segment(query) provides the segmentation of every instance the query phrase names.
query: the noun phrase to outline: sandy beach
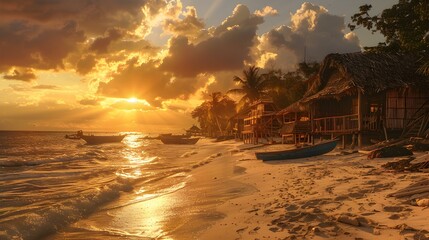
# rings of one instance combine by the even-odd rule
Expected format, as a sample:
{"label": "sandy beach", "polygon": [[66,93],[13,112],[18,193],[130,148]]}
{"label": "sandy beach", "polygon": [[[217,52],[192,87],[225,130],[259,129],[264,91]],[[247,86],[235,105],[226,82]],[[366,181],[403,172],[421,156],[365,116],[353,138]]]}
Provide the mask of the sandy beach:
{"label": "sandy beach", "polygon": [[[386,239],[427,239],[429,230],[428,219],[429,209],[411,205],[406,201],[387,196],[388,195],[418,181],[428,179],[429,173],[399,173],[384,169],[380,166],[395,158],[376,159],[368,160],[366,156],[358,153],[347,155],[340,155],[338,150],[322,156],[306,159],[282,161],[267,163],[255,159],[254,151],[264,151],[266,147],[241,151],[232,151],[229,156],[220,156],[215,162],[234,161],[232,167],[242,169],[235,173],[229,181],[237,181],[251,187],[253,191],[245,191],[240,196],[227,200],[222,204],[215,207],[221,218],[201,233],[197,238],[202,239]],[[227,186],[216,185],[221,189]],[[218,180],[214,176],[213,183]]]}
{"label": "sandy beach", "polygon": [[[427,239],[429,231],[428,221],[429,209],[411,205],[409,201],[387,196],[418,181],[429,179],[429,173],[400,173],[385,169],[380,166],[396,158],[376,159],[369,160],[365,155],[357,153],[341,155],[339,149],[321,156],[304,159],[264,162],[256,159],[254,152],[293,147],[293,145],[278,145],[266,146],[245,144],[241,142],[229,141],[214,143],[207,139],[187,150],[178,158],[171,160],[178,162],[196,162],[188,170],[167,177],[163,183],[172,187],[157,186],[159,190],[149,191],[145,182],[119,195],[117,199],[103,206],[95,212],[48,237],[47,239],[214,239],[387,239]],[[182,148],[177,145],[175,152]],[[136,195],[135,191],[143,191]]]}

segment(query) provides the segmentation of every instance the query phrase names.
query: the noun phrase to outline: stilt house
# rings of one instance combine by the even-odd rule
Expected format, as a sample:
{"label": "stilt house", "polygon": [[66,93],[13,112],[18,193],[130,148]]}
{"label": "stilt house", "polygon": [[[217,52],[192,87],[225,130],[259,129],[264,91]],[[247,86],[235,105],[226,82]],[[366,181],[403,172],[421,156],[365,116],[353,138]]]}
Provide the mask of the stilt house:
{"label": "stilt house", "polygon": [[271,100],[259,100],[251,105],[247,114],[244,120],[244,124],[242,133],[243,141],[246,143],[252,143],[256,144],[264,140],[271,141],[269,140],[273,138],[279,136],[279,128],[282,126],[278,120],[276,113],[277,110],[274,104]]}
{"label": "stilt house", "polygon": [[386,138],[396,137],[400,135],[414,134],[419,135],[427,131],[429,126],[429,78],[418,73],[418,68],[422,63],[422,57],[418,55],[394,53],[349,53],[347,54],[330,54],[323,61],[317,77],[308,91],[300,102],[308,105],[311,118],[311,135],[327,135],[332,137],[343,136],[343,146],[348,138],[351,141],[353,135],[358,137],[358,145],[361,146],[368,138],[376,136]]}
{"label": "stilt house", "polygon": [[310,139],[311,127],[309,114],[308,109],[305,105],[298,101],[283,109],[276,114],[281,117],[282,121],[282,127],[280,131],[280,134],[282,138],[282,143],[293,143],[298,144],[302,142],[308,142]]}

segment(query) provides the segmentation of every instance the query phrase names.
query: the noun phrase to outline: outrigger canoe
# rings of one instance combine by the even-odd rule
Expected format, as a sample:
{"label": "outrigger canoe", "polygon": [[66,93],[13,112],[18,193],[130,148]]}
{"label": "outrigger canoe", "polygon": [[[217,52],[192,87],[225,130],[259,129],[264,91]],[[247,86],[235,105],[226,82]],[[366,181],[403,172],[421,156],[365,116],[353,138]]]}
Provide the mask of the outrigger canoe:
{"label": "outrigger canoe", "polygon": [[332,140],[330,141],[322,142],[314,145],[305,147],[287,150],[280,151],[262,152],[256,152],[255,154],[257,159],[265,161],[281,160],[292,159],[304,158],[321,155],[327,153],[331,151],[335,148],[337,144],[337,140]]}

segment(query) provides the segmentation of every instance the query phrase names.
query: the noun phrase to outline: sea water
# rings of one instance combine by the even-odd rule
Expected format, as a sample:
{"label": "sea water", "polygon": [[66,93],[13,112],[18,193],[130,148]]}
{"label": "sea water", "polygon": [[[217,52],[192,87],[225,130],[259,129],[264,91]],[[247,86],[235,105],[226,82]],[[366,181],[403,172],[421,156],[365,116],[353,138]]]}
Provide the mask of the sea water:
{"label": "sea water", "polygon": [[[121,143],[117,143],[94,145],[88,145],[82,140],[72,140],[64,138],[66,132],[38,132],[0,131],[0,239],[37,239],[54,236],[74,223],[105,210],[119,208],[168,194],[184,187],[192,169],[204,164],[208,160],[188,157],[197,153],[199,148],[208,142],[200,141],[197,145],[179,146],[164,145],[158,140],[152,140],[144,139],[145,133],[129,133]],[[140,237],[144,237],[145,233],[141,232]]]}

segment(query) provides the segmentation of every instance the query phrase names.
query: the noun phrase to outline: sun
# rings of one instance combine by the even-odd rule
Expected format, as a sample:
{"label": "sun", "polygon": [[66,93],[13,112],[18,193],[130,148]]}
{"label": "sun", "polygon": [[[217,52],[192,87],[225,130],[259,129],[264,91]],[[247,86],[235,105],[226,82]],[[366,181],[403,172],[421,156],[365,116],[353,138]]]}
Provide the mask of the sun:
{"label": "sun", "polygon": [[127,102],[132,103],[137,103],[138,101],[138,99],[134,97],[132,97],[128,99]]}

